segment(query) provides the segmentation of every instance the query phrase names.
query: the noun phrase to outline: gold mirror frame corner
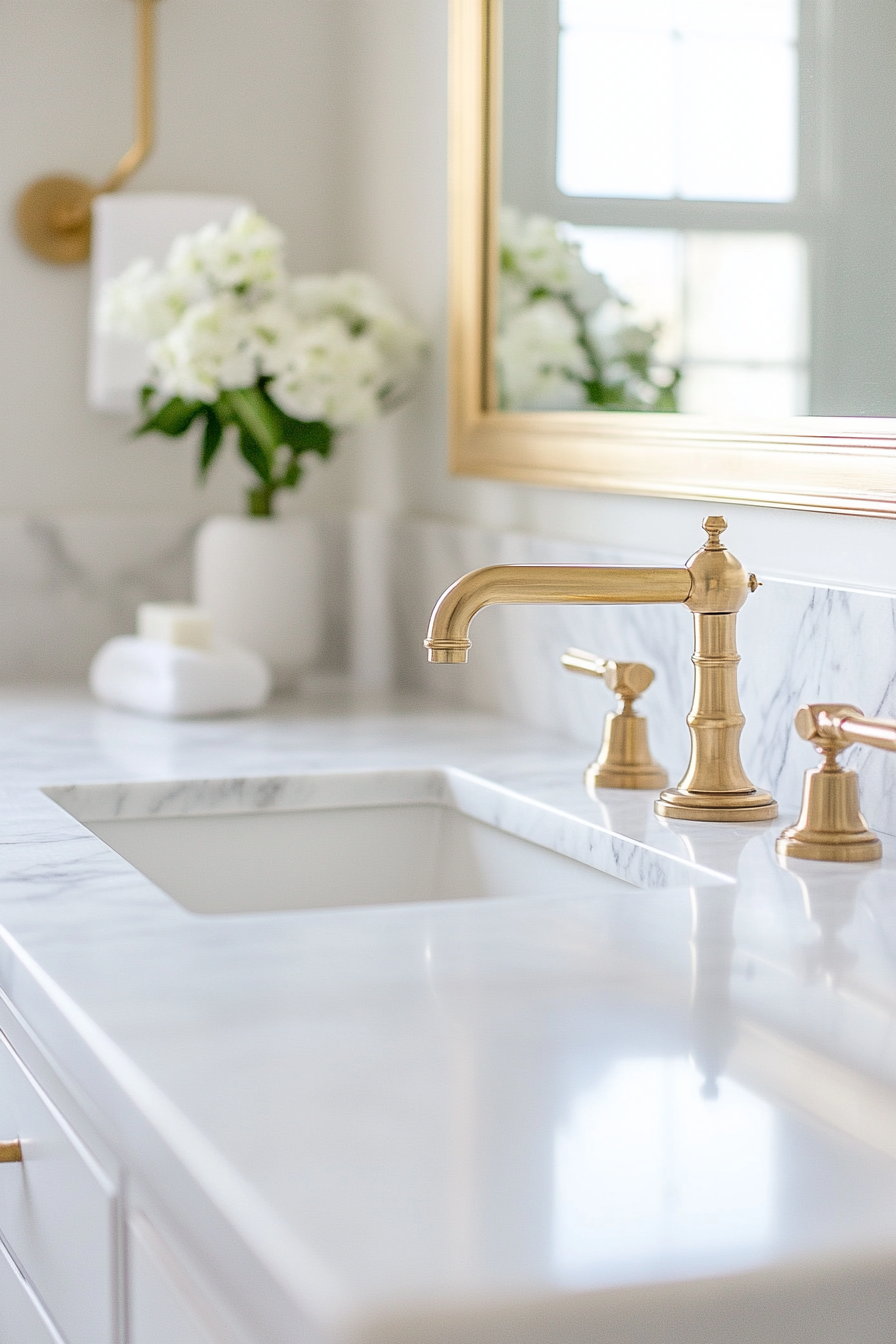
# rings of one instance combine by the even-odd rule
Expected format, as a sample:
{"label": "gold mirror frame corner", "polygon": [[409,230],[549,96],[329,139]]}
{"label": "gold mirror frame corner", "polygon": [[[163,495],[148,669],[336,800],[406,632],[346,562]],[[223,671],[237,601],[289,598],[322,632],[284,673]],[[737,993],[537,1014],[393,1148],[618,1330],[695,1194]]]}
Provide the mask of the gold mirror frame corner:
{"label": "gold mirror frame corner", "polygon": [[498,203],[498,175],[491,170],[499,155],[500,43],[501,0],[450,0],[450,177],[449,466],[453,474],[572,490],[702,500],[896,519],[896,419],[802,417],[777,421],[728,420],[682,415],[585,412],[506,413],[494,409],[490,351],[495,277],[488,264],[494,253],[494,224]]}

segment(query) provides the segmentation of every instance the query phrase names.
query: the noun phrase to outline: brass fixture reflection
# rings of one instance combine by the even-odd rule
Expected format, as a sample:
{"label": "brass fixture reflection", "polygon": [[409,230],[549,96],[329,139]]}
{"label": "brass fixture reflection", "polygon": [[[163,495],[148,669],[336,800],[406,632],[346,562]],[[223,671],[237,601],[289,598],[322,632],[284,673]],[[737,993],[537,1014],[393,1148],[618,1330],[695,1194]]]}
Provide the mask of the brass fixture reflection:
{"label": "brass fixture reflection", "polygon": [[21,1144],[19,1140],[14,1140],[10,1141],[0,1141],[0,1164],[9,1163],[21,1163],[23,1159]]}
{"label": "brass fixture reflection", "polygon": [[668,783],[668,774],[652,757],[649,749],[646,718],[636,713],[633,707],[636,699],[646,691],[654,680],[654,671],[645,664],[600,659],[586,651],[569,647],[561,658],[562,665],[569,670],[600,678],[617,697],[618,710],[608,712],[604,721],[603,741],[599,755],[585,770],[585,783],[590,788],[661,789]]}
{"label": "brass fixture reflection", "polygon": [[805,773],[801,810],[797,822],[783,832],[776,842],[777,852],[781,855],[798,858],[847,862],[873,861],[881,857],[881,842],[868,827],[859,809],[858,777],[855,771],[843,769],[837,759],[840,752],[854,742],[896,752],[896,721],[866,718],[860,709],[846,704],[810,704],[799,707],[794,722],[798,734],[814,745],[824,759],[821,766]]}
{"label": "brass fixture reflection", "polygon": [[853,921],[861,887],[869,878],[868,869],[854,868],[842,870],[835,875],[823,869],[797,871],[800,865],[794,865],[785,858],[779,859],[780,865],[793,876],[801,891],[807,919],[817,926],[820,936],[816,941],[797,947],[797,966],[809,984],[820,979],[830,987],[846,982],[857,960],[857,954],[842,941],[840,935]]}
{"label": "brass fixture reflection", "polygon": [[90,255],[91,205],[96,196],[118,190],[143,162],[152,148],[154,129],[153,99],[154,35],[154,6],[157,0],[134,0],[138,4],[136,82],[136,133],[134,142],[104,182],[98,185],[69,175],[51,175],[33,182],[21,193],[16,206],[16,222],[19,235],[27,248],[43,260],[62,265],[82,262]]}
{"label": "brass fixture reflection", "polygon": [[736,613],[759,584],[719,541],[727,525],[724,517],[710,516],[703,521],[708,541],[682,568],[653,568],[589,566],[488,566],[463,576],[442,595],[433,611],[425,644],[430,662],[457,663],[467,662],[469,624],[478,611],[489,604],[626,604],[683,603],[693,612],[695,631],[695,697],[688,719],[692,753],[687,770],[678,788],[664,789],[654,807],[659,815],[678,819],[706,821],[766,821],[777,816],[777,805],[770,794],[755,787],[748,779],[740,759],[739,742],[745,720],[740,707],[737,686]]}
{"label": "brass fixture reflection", "polygon": [[692,966],[691,993],[691,1057],[704,1078],[700,1094],[710,1100],[719,1094],[718,1080],[725,1072],[729,1054],[737,1036],[737,1025],[731,998],[731,973],[735,948],[734,927],[736,892],[722,888],[704,889],[691,887],[692,924],[691,944]]}

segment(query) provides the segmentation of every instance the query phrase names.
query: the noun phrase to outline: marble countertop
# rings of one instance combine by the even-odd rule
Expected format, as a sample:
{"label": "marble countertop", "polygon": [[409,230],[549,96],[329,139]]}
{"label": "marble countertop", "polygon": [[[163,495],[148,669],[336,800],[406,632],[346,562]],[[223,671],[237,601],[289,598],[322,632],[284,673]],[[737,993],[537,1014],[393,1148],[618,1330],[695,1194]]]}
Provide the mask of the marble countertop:
{"label": "marble countertop", "polygon": [[[896,1295],[896,843],[877,865],[778,864],[772,845],[781,823],[727,827],[659,821],[647,795],[607,792],[593,802],[582,788],[583,747],[508,722],[410,697],[375,698],[324,688],[307,699],[242,720],[164,724],[100,708],[75,693],[5,694],[0,699],[0,989],[62,1068],[137,1178],[155,1189],[188,1244],[215,1248],[217,1272],[232,1258],[234,1305],[271,1344],[306,1328],[310,1337],[392,1341],[711,1340],[724,1320],[726,1340],[888,1340]],[[449,765],[497,784],[509,815],[520,796],[543,804],[538,839],[633,883],[630,892],[571,898],[519,898],[210,918],[188,914],[52,801],[40,786],[265,777],[343,770]],[[782,820],[789,821],[797,800],[782,799]]]}

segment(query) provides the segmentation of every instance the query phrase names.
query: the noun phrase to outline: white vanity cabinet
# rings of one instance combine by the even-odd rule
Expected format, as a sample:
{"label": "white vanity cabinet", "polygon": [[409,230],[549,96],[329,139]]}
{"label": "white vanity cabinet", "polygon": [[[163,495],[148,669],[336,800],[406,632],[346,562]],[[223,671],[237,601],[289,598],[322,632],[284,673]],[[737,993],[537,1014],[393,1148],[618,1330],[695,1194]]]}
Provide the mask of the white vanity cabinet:
{"label": "white vanity cabinet", "polygon": [[64,1344],[35,1293],[16,1266],[4,1246],[0,1242],[0,1340],[5,1344]]}
{"label": "white vanity cabinet", "polygon": [[22,1161],[0,1164],[0,1237],[4,1246],[0,1275],[4,1304],[0,1311],[1,1344],[29,1344],[57,1339],[53,1326],[68,1344],[121,1344],[118,1323],[118,1220],[116,1186],[11,1047],[6,1037],[0,1034],[0,1140],[20,1140]]}
{"label": "white vanity cabinet", "polygon": [[238,1344],[236,1336],[222,1314],[199,1285],[195,1276],[185,1265],[181,1255],[140,1211],[131,1211],[128,1221],[129,1344]]}
{"label": "white vanity cabinet", "polygon": [[[47,1066],[40,1071],[52,1098],[0,1031],[0,1140],[20,1142],[22,1161],[0,1163],[0,1344],[247,1344],[246,1338],[204,1287],[172,1239],[162,1234],[139,1208],[130,1209],[126,1222],[120,1217],[117,1185],[70,1123],[77,1112]],[[119,1290],[119,1266],[127,1265],[127,1284]]]}

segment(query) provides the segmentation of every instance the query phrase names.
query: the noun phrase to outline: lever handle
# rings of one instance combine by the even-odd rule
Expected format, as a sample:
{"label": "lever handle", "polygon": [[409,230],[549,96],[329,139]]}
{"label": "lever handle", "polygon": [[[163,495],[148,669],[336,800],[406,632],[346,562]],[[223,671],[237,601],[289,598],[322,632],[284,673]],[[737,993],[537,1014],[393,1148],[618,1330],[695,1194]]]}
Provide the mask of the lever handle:
{"label": "lever handle", "polygon": [[637,789],[659,789],[669,782],[666,771],[653,760],[647,743],[647,720],[632,710],[632,704],[654,681],[654,672],[648,665],[601,659],[589,651],[569,647],[561,657],[561,662],[568,670],[597,677],[618,697],[620,708],[607,714],[604,726],[604,738],[599,757],[586,769],[585,780],[589,789],[596,787]]}
{"label": "lever handle", "polygon": [[602,678],[607,666],[606,660],[600,659],[595,655],[589,652],[575,648],[568,648],[561,657],[561,663],[569,670]]}
{"label": "lever handle", "polygon": [[796,732],[831,759],[850,745],[856,743],[896,752],[896,720],[866,718],[861,710],[849,704],[809,704],[799,707],[794,720]]}
{"label": "lever handle", "polygon": [[569,670],[603,679],[605,685],[625,702],[629,704],[645,692],[653,682],[655,674],[649,666],[635,662],[619,662],[599,658],[591,652],[575,648],[568,648],[561,657],[561,663]]}
{"label": "lever handle", "polygon": [[777,854],[785,858],[849,862],[874,861],[882,856],[881,842],[868,827],[860,811],[858,777],[854,771],[842,769],[836,757],[850,744],[859,743],[896,752],[896,721],[865,718],[861,710],[848,703],[803,704],[796,713],[794,724],[799,736],[811,743],[824,758],[823,765],[805,773],[801,810],[797,821],[783,831],[776,841]]}
{"label": "lever handle", "polygon": [[9,1141],[0,1141],[0,1164],[7,1163],[20,1163],[24,1160],[20,1141],[17,1139]]}

